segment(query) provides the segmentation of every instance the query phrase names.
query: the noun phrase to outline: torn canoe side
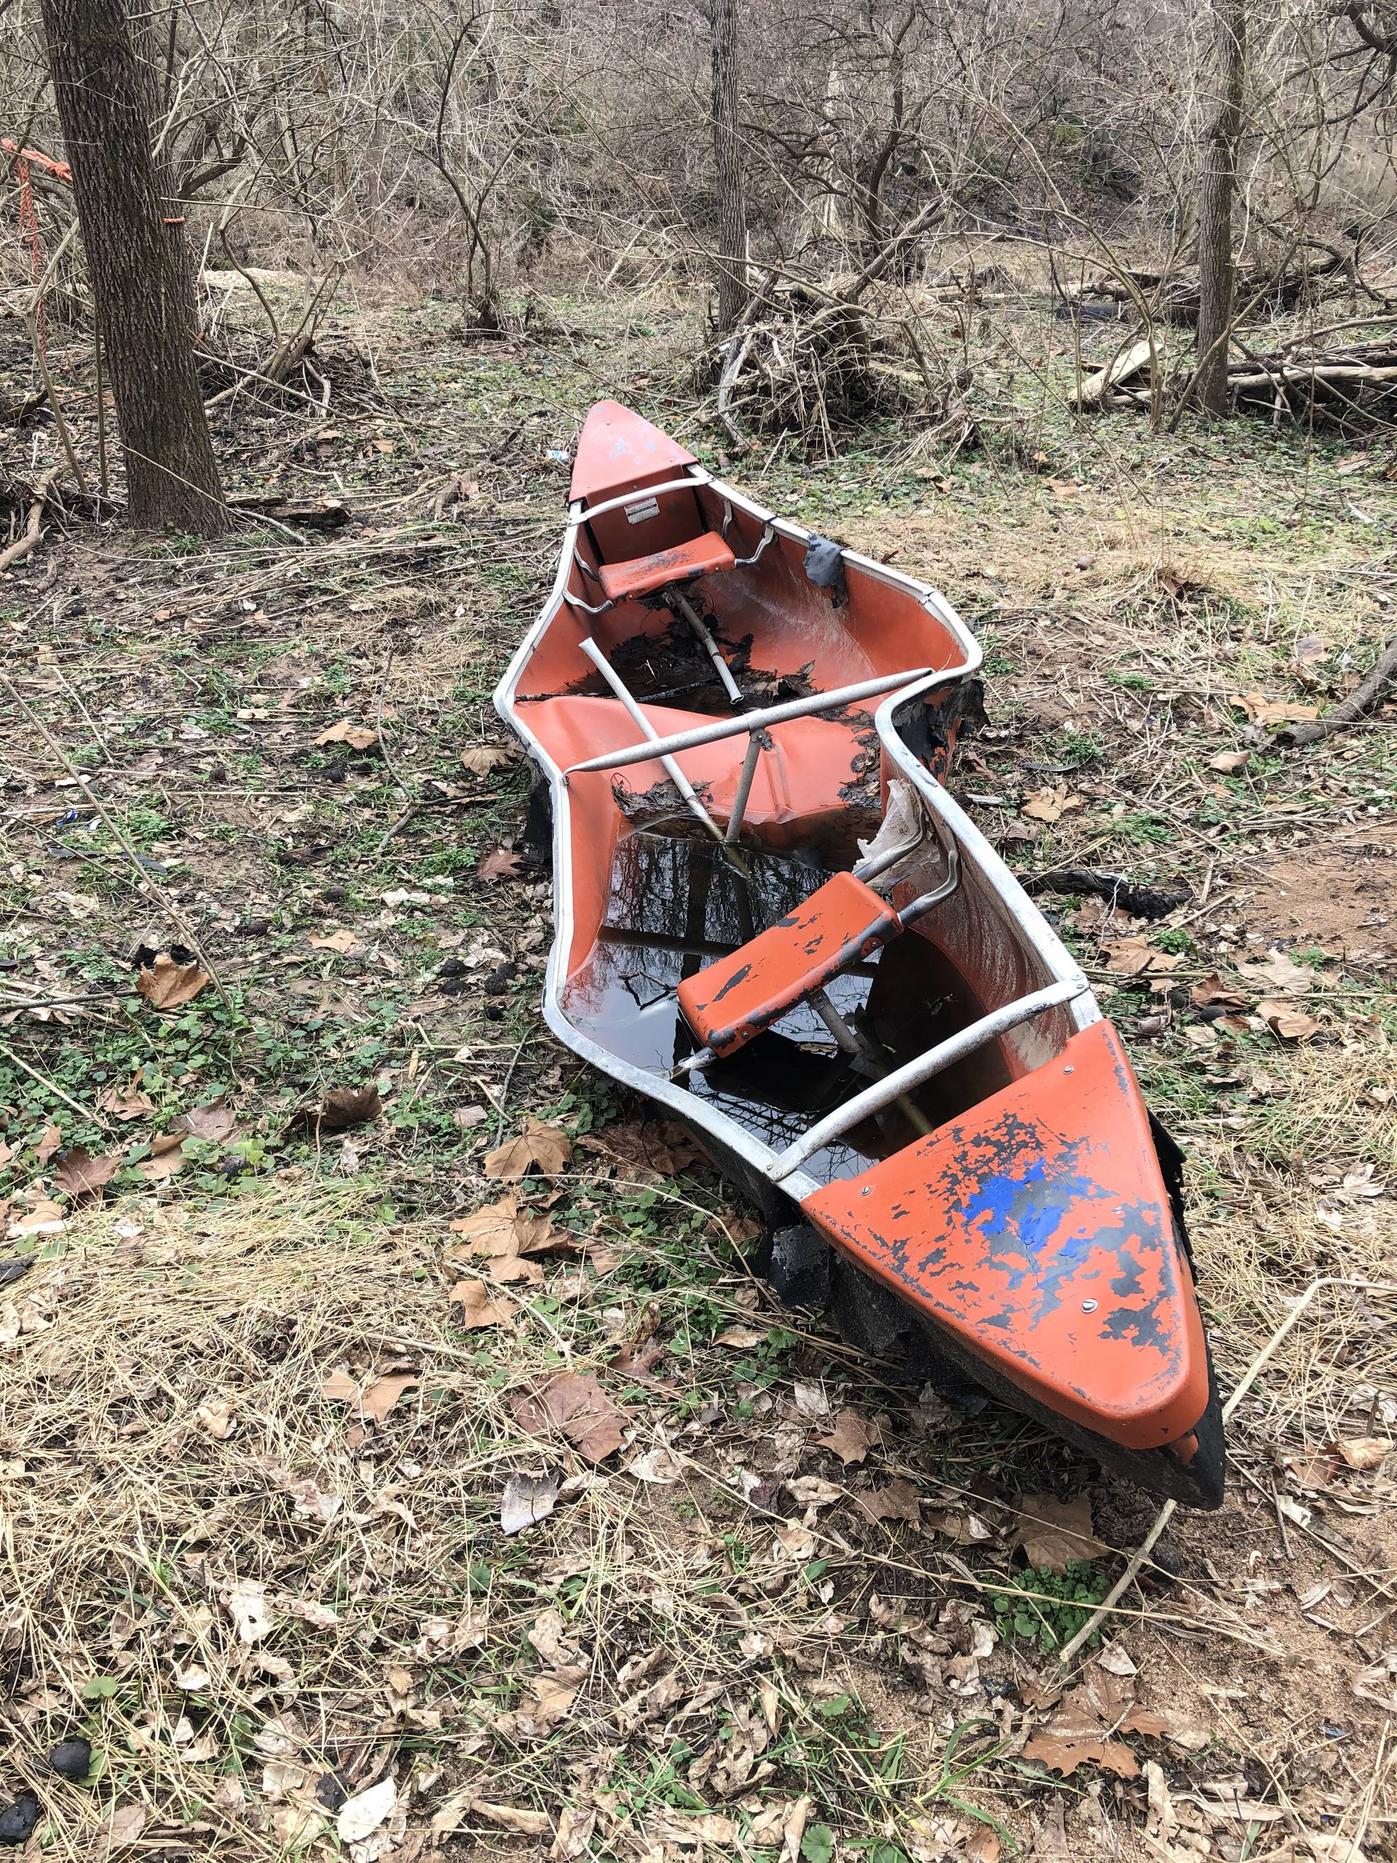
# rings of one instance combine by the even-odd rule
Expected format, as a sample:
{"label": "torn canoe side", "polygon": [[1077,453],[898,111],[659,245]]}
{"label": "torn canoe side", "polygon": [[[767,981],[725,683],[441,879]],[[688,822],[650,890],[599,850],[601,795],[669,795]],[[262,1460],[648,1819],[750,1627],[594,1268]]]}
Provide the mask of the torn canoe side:
{"label": "torn canoe side", "polygon": [[1071,956],[942,783],[962,716],[975,702],[979,647],[935,590],[781,519],[705,472],[688,450],[614,402],[589,414],[579,443],[555,588],[497,690],[496,705],[534,758],[551,827],[556,923],[543,1004],[550,1028],[573,1050],[682,1119],[778,1226],[800,1221],[825,1245],[830,1277],[851,1276],[929,1355],[1045,1421],[1139,1484],[1193,1506],[1216,1506],[1224,1477],[1221,1427],[1178,1209],[1128,1059]]}

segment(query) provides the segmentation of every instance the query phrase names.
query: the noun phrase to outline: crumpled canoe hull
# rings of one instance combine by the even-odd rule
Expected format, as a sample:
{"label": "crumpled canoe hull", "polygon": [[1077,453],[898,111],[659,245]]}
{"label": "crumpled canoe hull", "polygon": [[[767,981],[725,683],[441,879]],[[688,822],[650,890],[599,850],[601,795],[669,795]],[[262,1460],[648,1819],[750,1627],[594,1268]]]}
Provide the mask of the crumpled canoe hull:
{"label": "crumpled canoe hull", "polygon": [[[590,415],[579,443],[567,534],[552,596],[500,685],[495,703],[533,755],[550,802],[557,924],[543,1004],[550,1027],[575,1051],[680,1118],[777,1222],[806,1221],[861,1284],[882,1290],[908,1336],[1141,1485],[1199,1508],[1218,1505],[1223,1472],[1221,1421],[1177,1202],[1123,1047],[1070,955],[941,782],[979,662],[978,647],[940,595],[913,579],[823,542],[706,475],[689,452],[629,411],[604,402]],[[893,820],[895,800],[918,826],[910,843],[866,878],[857,846]]]}

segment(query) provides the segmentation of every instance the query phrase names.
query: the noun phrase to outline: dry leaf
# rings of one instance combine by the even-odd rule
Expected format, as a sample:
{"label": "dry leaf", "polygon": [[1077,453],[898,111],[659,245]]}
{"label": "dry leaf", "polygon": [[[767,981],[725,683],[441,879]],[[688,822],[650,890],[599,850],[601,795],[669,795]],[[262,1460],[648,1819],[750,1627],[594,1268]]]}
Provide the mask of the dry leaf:
{"label": "dry leaf", "polygon": [[138,992],[155,1010],[179,1009],[194,1000],[212,980],[208,972],[196,961],[179,965],[168,953],[162,952],[155,957],[151,966],[140,968],[137,983]]}
{"label": "dry leaf", "polygon": [[482,744],[469,747],[460,753],[460,765],[469,773],[478,777],[484,777],[514,761],[517,753],[509,747],[486,744]]}
{"label": "dry leaf", "polygon": [[522,854],[500,847],[487,855],[476,868],[476,877],[487,882],[496,882],[517,877],[522,869],[523,861]]}
{"label": "dry leaf", "polygon": [[358,1088],[339,1087],[329,1090],[320,1106],[303,1106],[293,1113],[288,1123],[288,1130],[306,1129],[316,1133],[335,1133],[372,1121],[383,1109],[377,1085],[370,1085]]}
{"label": "dry leaf", "polygon": [[870,1490],[856,1494],[854,1498],[862,1511],[871,1519],[877,1521],[902,1520],[914,1526],[920,1525],[920,1498],[914,1484],[902,1477],[896,1477],[882,1489]]}
{"label": "dry leaf", "polygon": [[57,1186],[76,1202],[100,1195],[120,1167],[121,1158],[113,1154],[103,1154],[94,1158],[82,1146],[72,1146],[63,1153],[54,1175]]}
{"label": "dry leaf", "polygon": [[1068,1777],[1084,1762],[1093,1762],[1124,1778],[1133,1778],[1139,1775],[1139,1765],[1132,1751],[1124,1743],[1102,1737],[1074,1739],[1057,1736],[1046,1730],[1041,1730],[1032,1736],[1023,1748],[1023,1758],[1037,1761]]}
{"label": "dry leaf", "polygon": [[1090,1501],[1084,1494],[1063,1503],[1049,1494],[1021,1496],[1016,1544],[1022,1546],[1029,1565],[1062,1574],[1070,1563],[1088,1561],[1106,1552],[1106,1546],[1093,1535]]}
{"label": "dry leaf", "polygon": [[115,1086],[108,1089],[97,1102],[99,1110],[107,1112],[123,1122],[140,1118],[155,1113],[155,1103],[143,1092],[133,1084],[123,1089]]}
{"label": "dry leaf", "polygon": [[1256,1013],[1279,1038],[1289,1041],[1306,1041],[1321,1032],[1322,1026],[1317,1020],[1291,1003],[1278,999],[1265,999],[1258,1003]]}
{"label": "dry leaf", "polygon": [[198,1422],[208,1435],[216,1440],[226,1440],[232,1435],[235,1425],[235,1405],[230,1399],[210,1400],[197,1408],[195,1415]]}
{"label": "dry leaf", "polygon": [[840,1409],[829,1435],[820,1439],[820,1445],[835,1452],[846,1467],[863,1463],[869,1450],[882,1442],[881,1430],[877,1424],[851,1408]]}
{"label": "dry leaf", "polygon": [[144,1807],[137,1805],[116,1806],[110,1812],[98,1837],[96,1855],[103,1859],[126,1847],[137,1843],[143,1834],[147,1820],[147,1813]]}
{"label": "dry leaf", "polygon": [[[552,1820],[546,1812],[474,1798],[469,1801],[468,1810],[504,1829],[531,1836],[551,1836],[553,1829]],[[436,1820],[432,1827],[436,1831]]]}
{"label": "dry leaf", "polygon": [[1380,1467],[1393,1445],[1386,1439],[1366,1437],[1338,1439],[1333,1447],[1350,1469],[1365,1471]]}
{"label": "dry leaf", "polygon": [[483,1168],[486,1175],[497,1180],[517,1180],[535,1168],[545,1177],[556,1177],[564,1170],[572,1155],[571,1139],[558,1127],[529,1116],[521,1135],[499,1147],[485,1157]]}
{"label": "dry leaf", "polygon": [[355,724],[348,720],[342,720],[323,731],[315,740],[316,747],[337,743],[344,743],[354,750],[364,751],[377,743],[377,733],[373,728]]}
{"label": "dry leaf", "polygon": [[1116,941],[1109,947],[1106,957],[1106,969],[1114,974],[1131,976],[1152,975],[1172,971],[1184,961],[1182,955],[1163,951],[1151,945],[1142,937],[1127,937]]}
{"label": "dry leaf", "polygon": [[453,1219],[449,1226],[453,1234],[460,1238],[448,1251],[448,1263],[463,1252],[477,1258],[495,1258],[573,1251],[577,1242],[568,1232],[557,1229],[548,1217],[522,1207],[515,1193],[511,1192],[465,1217]]}
{"label": "dry leaf", "polygon": [[397,1795],[395,1782],[389,1777],[345,1800],[336,1816],[336,1829],[340,1841],[346,1844],[360,1842],[379,1828],[389,1817],[396,1807]]}
{"label": "dry leaf", "polygon": [[340,1370],[332,1374],[321,1386],[321,1397],[329,1401],[342,1401],[353,1405],[360,1417],[382,1422],[407,1390],[420,1386],[421,1378],[417,1372],[396,1373],[372,1378],[363,1391],[347,1372]]}
{"label": "dry leaf", "polygon": [[355,948],[359,941],[356,933],[343,927],[326,934],[312,934],[309,939],[311,948],[331,950],[341,954],[346,954]]}
{"label": "dry leaf", "polygon": [[1241,975],[1274,991],[1290,996],[1305,995],[1317,981],[1316,973],[1310,968],[1299,965],[1287,954],[1274,947],[1269,952],[1265,962],[1242,964],[1238,966]]}
{"label": "dry leaf", "polygon": [[62,1137],[59,1127],[55,1124],[50,1124],[44,1128],[35,1147],[35,1155],[39,1166],[46,1165],[50,1158],[62,1147]]}
{"label": "dry leaf", "polygon": [[502,1531],[507,1535],[513,1535],[547,1518],[554,1510],[560,1486],[557,1478],[516,1473],[509,1476],[502,1491],[500,1513]]}
{"label": "dry leaf", "polygon": [[510,1318],[514,1311],[513,1304],[494,1295],[483,1280],[468,1276],[451,1288],[448,1298],[459,1309],[455,1322],[465,1329],[478,1329],[502,1324]]}
{"label": "dry leaf", "polygon": [[1291,700],[1274,700],[1261,693],[1249,692],[1235,697],[1232,702],[1238,705],[1254,724],[1265,727],[1310,721],[1319,715],[1316,707]]}
{"label": "dry leaf", "polygon": [[549,1422],[559,1428],[581,1455],[598,1464],[622,1446],[625,1413],[616,1406],[592,1374],[562,1372],[535,1394],[521,1398],[515,1406],[516,1417],[524,1429],[543,1434]]}
{"label": "dry leaf", "polygon": [[[176,1144],[180,1143],[185,1136],[222,1143],[231,1137],[237,1128],[234,1114],[219,1100],[177,1116],[172,1122]],[[161,1147],[168,1150],[174,1147]]]}
{"label": "dry leaf", "polygon": [[265,1585],[255,1580],[238,1579],[227,1594],[226,1604],[242,1642],[251,1648],[273,1629],[273,1619],[267,1606]]}
{"label": "dry leaf", "polygon": [[1209,759],[1209,768],[1222,774],[1234,774],[1245,768],[1251,762],[1251,752],[1243,750],[1221,751]]}
{"label": "dry leaf", "polygon": [[1085,799],[1079,795],[1069,793],[1064,785],[1039,790],[1026,796],[1020,806],[1020,814],[1031,819],[1048,823],[1056,822],[1063,814],[1085,806]]}

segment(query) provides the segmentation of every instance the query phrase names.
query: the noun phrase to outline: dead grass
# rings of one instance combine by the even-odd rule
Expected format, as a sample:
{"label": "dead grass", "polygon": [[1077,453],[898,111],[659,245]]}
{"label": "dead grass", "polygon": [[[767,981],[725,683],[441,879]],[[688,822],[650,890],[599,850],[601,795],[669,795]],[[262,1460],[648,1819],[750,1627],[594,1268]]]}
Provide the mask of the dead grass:
{"label": "dead grass", "polygon": [[[459,750],[497,736],[487,695],[548,577],[564,482],[557,462],[587,401],[636,375],[636,400],[712,458],[661,343],[576,306],[567,350],[475,355],[375,327],[387,401],[347,417],[343,454],[296,470],[340,474],[356,525],[326,544],[254,536],[194,554],[73,538],[13,584],[21,689],[110,801],[227,976],[239,1020],[196,1002],[184,1028],[142,1017],[125,962],[138,933],[171,933],[131,862],[85,822],[38,735],[5,736],[3,1044],[84,1105],[141,1072],[156,1115],[92,1127],[0,1055],[11,1220],[54,1188],[36,1152],[44,1130],[129,1157],[109,1205],[69,1212],[0,1303],[0,1807],[31,1783],[45,1815],[25,1857],[107,1858],[113,1813],[141,1814],[131,1853],[263,1859],[334,1854],[335,1795],[392,1780],[396,1805],[354,1861],[540,1856],[883,1863],[1016,1854],[1356,1863],[1384,1855],[1393,1825],[1393,1480],[1331,1446],[1397,1433],[1391,1294],[1320,1295],[1241,1407],[1225,1511],[1177,1521],[1113,1623],[1141,1705],[1172,1717],[1164,1737],[1130,1736],[1124,1772],[1086,1760],[1064,1780],[1024,1754],[1071,1679],[994,1609],[1022,1573],[1016,1495],[1090,1496],[1097,1534],[1120,1554],[1139,1544],[1153,1510],[1026,1426],[917,1399],[816,1328],[775,1310],[742,1263],[744,1220],[718,1185],[547,1041],[536,1014],[548,897],[540,879],[480,880],[479,862],[519,834],[527,784],[517,765],[468,777]],[[1192,894],[1165,925],[1079,925],[1070,902],[1045,901],[1099,974],[1155,1104],[1191,1153],[1190,1214],[1222,1384],[1230,1389],[1316,1276],[1395,1280],[1392,926],[1353,847],[1390,839],[1395,774],[1383,726],[1285,760],[1236,700],[1246,692],[1319,705],[1346,684],[1395,590],[1375,534],[1393,499],[1386,481],[1239,431],[1150,442],[1137,425],[1074,429],[1043,397],[1020,453],[908,465],[906,446],[796,471],[779,450],[726,469],[851,541],[937,580],[988,635],[991,731],[963,751],[960,784],[1016,865],[1110,864]],[[563,1123],[576,1145],[565,1172],[525,1186],[531,1208],[573,1237],[493,1328],[465,1330],[440,1266],[451,1217],[498,1193],[482,1162],[530,1114]],[[595,1466],[562,1434],[525,1427],[516,1400],[563,1370],[595,1374],[624,1415],[624,1447]],[[1313,968],[1314,1040],[1288,1044],[1252,1022],[1244,972],[1277,940]],[[238,1111],[240,1154],[197,1156],[163,1186],[141,1181],[141,1141],[220,1094]],[[375,1081],[382,1118],[317,1148],[286,1133],[296,1104]],[[552,1515],[514,1537],[501,1531],[501,1491],[513,1473],[562,1484]],[[1175,970],[1131,982],[1105,968],[1115,939],[1172,942]],[[362,1387],[414,1376],[379,1422],[320,1394],[337,1371]],[[1201,1020],[1188,992],[1213,973],[1245,997],[1235,1029]],[[67,1785],[44,1764],[53,1741],[76,1733],[102,1756],[87,1783]],[[314,742],[343,719],[382,725],[392,762]],[[828,1440],[845,1408],[869,1428],[867,1453],[847,1464]],[[1051,824],[1021,814],[1028,795],[1060,786],[1073,803]],[[458,471],[480,490],[436,520],[435,491]],[[346,953],[310,943],[338,927],[356,934]],[[1209,765],[1221,749],[1250,755],[1234,776]],[[1322,874],[1309,920],[1297,879]]]}

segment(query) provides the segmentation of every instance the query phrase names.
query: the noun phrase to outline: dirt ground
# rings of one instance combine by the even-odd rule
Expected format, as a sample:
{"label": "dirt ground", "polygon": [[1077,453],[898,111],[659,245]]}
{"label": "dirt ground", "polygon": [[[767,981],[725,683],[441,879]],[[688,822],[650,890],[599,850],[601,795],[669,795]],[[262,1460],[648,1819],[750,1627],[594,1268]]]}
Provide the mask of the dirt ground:
{"label": "dirt ground", "polygon": [[[1379,1860],[1397,1843],[1397,998],[1397,738],[1392,711],[1309,751],[1279,752],[1275,730],[1349,690],[1393,626],[1392,444],[1233,425],[1154,436],[1133,416],[1075,422],[1064,409],[1061,330],[1024,326],[1011,347],[1050,355],[1039,374],[985,356],[981,438],[945,458],[935,437],[883,426],[823,460],[773,442],[739,457],[702,416],[671,307],[556,303],[544,337],[468,345],[449,306],[342,312],[318,341],[328,407],[236,397],[219,408],[217,442],[234,493],[285,500],[214,546],[78,522],[0,580],[0,910],[0,1833],[18,1857],[689,1858],[926,1863],[938,1858]],[[1124,1034],[1152,1104],[1189,1154],[1189,1217],[1222,1390],[1257,1372],[1231,1423],[1229,1496],[1218,1515],[1176,1515],[1099,1638],[1064,1668],[1056,1653],[1151,1529],[1155,1505],[993,1404],[965,1411],[899,1385],[809,1317],[782,1310],[751,1268],[757,1224],[688,1143],[553,1044],[538,1015],[551,889],[522,846],[528,779],[488,696],[551,579],[572,440],[591,400],[617,394],[777,508],[939,584],[985,640],[988,725],[962,748],[952,785],[1018,870],[1109,869],[1182,896],[1166,917],[1133,921],[1093,897],[1042,895]],[[79,457],[96,452],[85,352],[53,342]],[[58,458],[53,428],[18,435],[26,475]],[[1062,1579],[1064,1520],[1087,1557]]]}

